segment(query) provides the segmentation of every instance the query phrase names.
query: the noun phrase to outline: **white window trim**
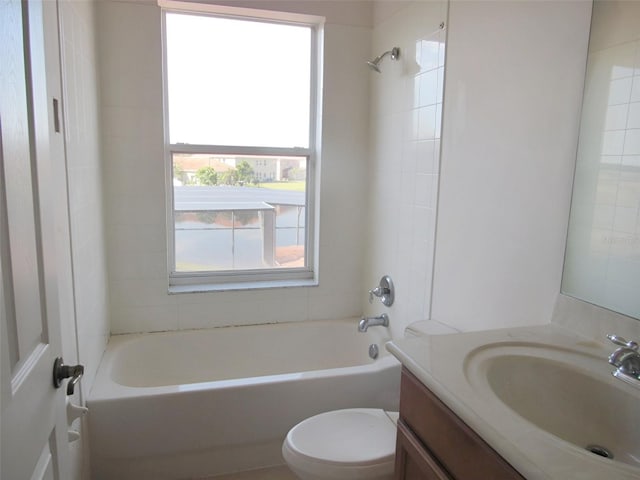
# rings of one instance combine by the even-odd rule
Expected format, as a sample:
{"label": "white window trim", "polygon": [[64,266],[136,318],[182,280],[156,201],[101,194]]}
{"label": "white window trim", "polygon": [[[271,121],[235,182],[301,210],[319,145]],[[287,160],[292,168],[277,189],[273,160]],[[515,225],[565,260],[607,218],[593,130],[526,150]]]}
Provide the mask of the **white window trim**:
{"label": "white window trim", "polygon": [[[270,288],[318,286],[319,200],[320,127],[322,80],[322,53],[324,18],[318,16],[234,7],[195,2],[185,2],[170,0],[158,0],[158,5],[162,8],[163,94],[164,158],[165,163],[168,264],[169,293],[183,293]],[[179,12],[263,21],[271,23],[295,24],[311,27],[311,46],[309,148],[285,148],[183,144],[175,145],[170,143],[169,131],[166,42],[166,12]],[[298,268],[282,268],[211,272],[175,272],[175,245],[172,153],[199,153],[241,155],[306,156],[307,160],[305,247],[306,266]]]}

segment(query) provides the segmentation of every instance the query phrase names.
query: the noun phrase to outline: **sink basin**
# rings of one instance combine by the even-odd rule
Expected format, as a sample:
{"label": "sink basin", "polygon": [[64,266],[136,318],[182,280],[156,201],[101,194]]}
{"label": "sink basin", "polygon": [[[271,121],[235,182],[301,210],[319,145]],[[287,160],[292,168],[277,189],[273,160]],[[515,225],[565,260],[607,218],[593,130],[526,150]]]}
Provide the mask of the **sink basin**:
{"label": "sink basin", "polygon": [[594,454],[640,468],[640,393],[612,377],[605,358],[596,357],[571,350],[540,345],[520,344],[486,346],[472,353],[466,360],[466,376],[476,389],[485,395],[497,397],[504,406],[536,427],[584,451],[586,455]]}

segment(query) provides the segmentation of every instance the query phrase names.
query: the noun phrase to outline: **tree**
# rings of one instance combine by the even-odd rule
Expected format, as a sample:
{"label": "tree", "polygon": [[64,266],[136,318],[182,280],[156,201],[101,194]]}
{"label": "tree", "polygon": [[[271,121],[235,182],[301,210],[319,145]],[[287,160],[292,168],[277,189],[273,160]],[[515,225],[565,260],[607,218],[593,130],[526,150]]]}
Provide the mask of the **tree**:
{"label": "tree", "polygon": [[173,164],[173,175],[176,180],[183,184],[185,184],[185,172],[183,168],[179,163],[175,162]]}
{"label": "tree", "polygon": [[231,170],[226,171],[221,174],[221,181],[223,184],[230,185],[234,185],[237,183],[238,179],[238,175],[237,170],[233,169],[229,169]]}
{"label": "tree", "polygon": [[214,168],[209,166],[205,166],[197,170],[195,175],[200,185],[217,185],[218,181],[218,177],[217,173]]}
{"label": "tree", "polygon": [[254,175],[254,170],[245,159],[238,164],[237,169],[237,176],[239,181],[244,182],[249,182],[253,179]]}

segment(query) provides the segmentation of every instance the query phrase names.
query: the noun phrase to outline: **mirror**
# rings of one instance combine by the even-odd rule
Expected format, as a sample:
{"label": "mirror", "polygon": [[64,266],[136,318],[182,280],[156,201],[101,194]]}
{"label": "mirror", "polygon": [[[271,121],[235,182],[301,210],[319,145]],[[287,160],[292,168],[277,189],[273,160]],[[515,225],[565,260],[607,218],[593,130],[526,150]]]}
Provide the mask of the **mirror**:
{"label": "mirror", "polygon": [[595,0],[593,10],[576,168],[561,293],[640,319],[640,2]]}

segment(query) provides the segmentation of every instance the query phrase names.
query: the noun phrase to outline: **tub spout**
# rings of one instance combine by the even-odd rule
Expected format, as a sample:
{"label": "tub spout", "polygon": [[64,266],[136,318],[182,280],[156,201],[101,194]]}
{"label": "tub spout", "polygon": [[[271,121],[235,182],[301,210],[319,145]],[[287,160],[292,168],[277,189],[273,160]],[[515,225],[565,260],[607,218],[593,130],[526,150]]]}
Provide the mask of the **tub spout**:
{"label": "tub spout", "polygon": [[358,332],[366,332],[369,327],[374,326],[381,326],[388,327],[389,323],[389,319],[388,314],[384,313],[379,316],[375,317],[362,317],[359,323],[358,328]]}

